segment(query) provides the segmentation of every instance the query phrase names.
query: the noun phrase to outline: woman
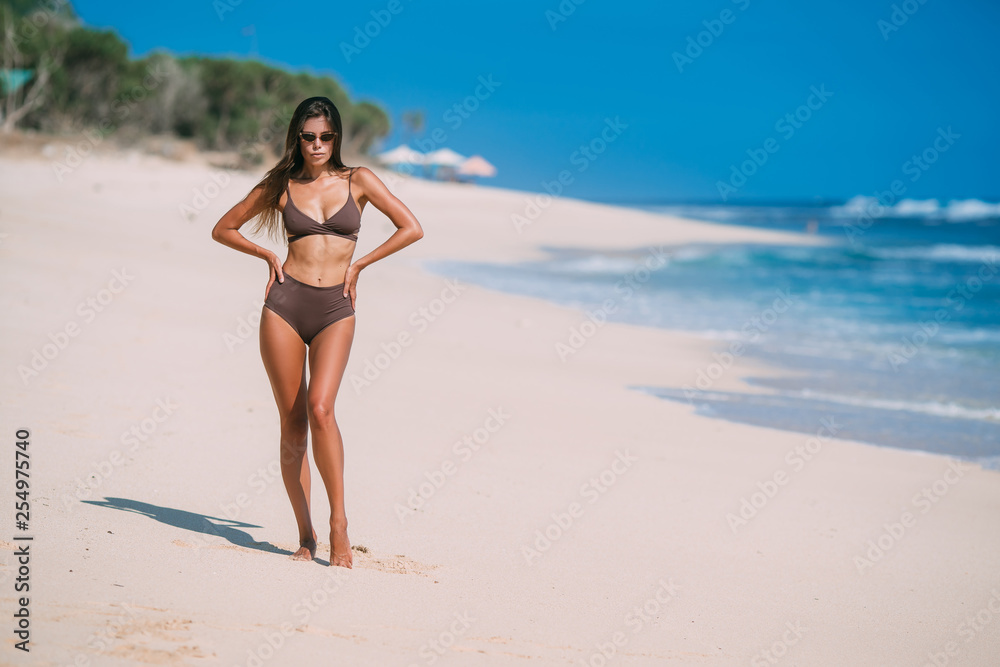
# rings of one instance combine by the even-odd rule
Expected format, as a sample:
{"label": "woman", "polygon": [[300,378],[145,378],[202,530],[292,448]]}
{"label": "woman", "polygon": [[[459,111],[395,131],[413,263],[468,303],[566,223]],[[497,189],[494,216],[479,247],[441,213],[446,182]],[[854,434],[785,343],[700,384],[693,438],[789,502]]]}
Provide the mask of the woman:
{"label": "woman", "polygon": [[[246,196],[220,219],[211,233],[215,241],[267,261],[270,270],[260,322],[260,351],[278,408],[280,423],[280,456],[282,476],[298,524],[299,548],[290,558],[311,561],[316,555],[317,542],[310,515],[310,475],[306,444],[308,431],[312,433],[313,453],[330,501],[331,565],[352,567],[352,554],[347,532],[343,477],[344,457],[342,438],[334,415],[334,404],[346,366],[354,334],[357,282],[360,270],[422,238],[422,228],[407,207],[391,193],[374,173],[365,167],[348,169],[340,159],[343,134],[340,113],[327,97],[312,97],[299,104],[290,120],[283,157]],[[352,263],[362,211],[367,201],[385,214],[398,229],[372,252]],[[279,239],[289,232],[287,260],[282,265],[276,254],[247,240],[238,230],[253,217],[260,216],[251,231],[264,230]],[[307,355],[310,381],[306,385]]]}

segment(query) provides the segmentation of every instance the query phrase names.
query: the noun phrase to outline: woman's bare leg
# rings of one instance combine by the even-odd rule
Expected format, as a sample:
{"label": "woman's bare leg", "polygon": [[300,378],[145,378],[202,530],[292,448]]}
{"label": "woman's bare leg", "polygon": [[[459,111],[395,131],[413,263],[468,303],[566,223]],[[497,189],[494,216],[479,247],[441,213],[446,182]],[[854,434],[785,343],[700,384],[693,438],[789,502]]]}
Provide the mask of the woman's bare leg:
{"label": "woman's bare leg", "polygon": [[347,520],[344,501],[344,451],[342,437],[335,417],[334,404],[346,367],[355,331],[355,316],[350,316],[335,323],[320,332],[312,341],[309,352],[310,380],[308,388],[308,415],[313,437],[313,451],[316,464],[326,488],[331,508],[330,528],[331,532],[331,564],[351,568],[353,561],[347,531]]}
{"label": "woman's bare leg", "polygon": [[298,528],[299,548],[291,557],[296,560],[313,560],[316,552],[316,534],[312,525],[310,511],[310,476],[307,449],[308,421],[306,399],[307,393],[305,371],[306,346],[289,324],[268,308],[263,308],[260,326],[260,347],[262,359],[269,378],[279,414],[281,432],[280,439],[280,464],[283,482],[291,502]]}

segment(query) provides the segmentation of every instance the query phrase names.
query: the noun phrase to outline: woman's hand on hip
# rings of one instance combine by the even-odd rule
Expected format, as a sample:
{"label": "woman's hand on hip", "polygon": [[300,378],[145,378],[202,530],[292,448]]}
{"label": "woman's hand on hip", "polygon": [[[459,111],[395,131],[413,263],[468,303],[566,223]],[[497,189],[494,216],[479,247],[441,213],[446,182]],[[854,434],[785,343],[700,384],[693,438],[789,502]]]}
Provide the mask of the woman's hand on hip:
{"label": "woman's hand on hip", "polygon": [[280,260],[276,254],[270,251],[265,258],[268,262],[269,266],[269,279],[265,291],[265,299],[267,298],[270,289],[276,278],[279,283],[283,283],[284,279],[283,271]]}
{"label": "woman's hand on hip", "polygon": [[356,286],[358,277],[361,269],[355,264],[350,264],[345,274],[344,287],[344,297],[350,296],[352,309],[355,308],[356,298]]}

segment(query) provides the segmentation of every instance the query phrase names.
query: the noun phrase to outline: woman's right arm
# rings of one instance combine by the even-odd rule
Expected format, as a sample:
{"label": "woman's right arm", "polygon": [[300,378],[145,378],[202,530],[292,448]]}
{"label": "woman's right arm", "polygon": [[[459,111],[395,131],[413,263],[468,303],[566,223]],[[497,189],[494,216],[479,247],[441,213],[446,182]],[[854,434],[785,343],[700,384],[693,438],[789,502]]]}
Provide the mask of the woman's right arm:
{"label": "woman's right arm", "polygon": [[265,259],[270,267],[271,281],[276,277],[282,283],[284,278],[280,260],[275,253],[250,241],[238,231],[252,217],[251,212],[255,209],[262,191],[262,187],[256,187],[244,199],[235,205],[217,222],[212,231],[213,240],[250,255]]}

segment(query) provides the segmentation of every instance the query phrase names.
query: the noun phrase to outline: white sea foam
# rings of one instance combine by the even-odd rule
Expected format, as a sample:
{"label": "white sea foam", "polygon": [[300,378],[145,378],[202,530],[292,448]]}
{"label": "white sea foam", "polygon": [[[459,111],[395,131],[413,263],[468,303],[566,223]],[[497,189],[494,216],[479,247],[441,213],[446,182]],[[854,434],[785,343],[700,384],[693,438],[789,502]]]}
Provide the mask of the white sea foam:
{"label": "white sea foam", "polygon": [[921,200],[903,199],[893,207],[894,214],[901,217],[920,217],[925,216],[934,217],[940,210],[940,205],[937,199]]}
{"label": "white sea foam", "polygon": [[550,266],[561,272],[569,271],[584,274],[609,274],[614,275],[632,273],[637,267],[642,265],[641,258],[638,262],[635,258],[616,256],[610,256],[599,254],[576,258],[559,260]]}
{"label": "white sea foam", "polygon": [[922,259],[934,261],[985,262],[994,263],[1000,259],[1000,246],[988,245],[973,246],[954,244],[937,244],[933,245],[910,246],[887,248],[873,248],[868,251],[874,256],[887,259]]}
{"label": "white sea foam", "polygon": [[796,395],[806,398],[817,400],[824,400],[841,404],[890,410],[899,410],[942,417],[946,417],[1000,422],[1000,408],[971,408],[952,403],[944,403],[933,401],[919,402],[870,398],[864,398],[819,392],[805,389],[797,394],[786,394],[790,396]]}
{"label": "white sea foam", "polygon": [[946,217],[952,220],[962,220],[975,219],[989,217],[1000,217],[1000,203],[991,204],[975,199],[967,200],[953,200],[948,204]]}
{"label": "white sea foam", "polygon": [[823,216],[824,211],[833,219],[856,220],[862,217],[875,219],[883,217],[894,218],[916,218],[931,221],[966,222],[989,218],[1000,218],[1000,203],[988,202],[979,199],[949,200],[944,204],[938,199],[903,199],[888,206],[881,206],[876,196],[856,195],[842,205],[832,206],[827,209],[793,205],[783,206],[699,205],[668,205],[639,207],[654,213],[721,222],[757,220],[781,220],[790,217]]}
{"label": "white sea foam", "polygon": [[715,220],[719,221],[737,219],[743,215],[742,207],[732,206],[711,206],[689,205],[667,205],[652,207],[648,209],[655,213],[687,218]]}
{"label": "white sea foam", "polygon": [[[962,406],[954,403],[926,402],[864,398],[814,391],[806,389],[796,392],[778,392],[743,395],[709,391],[698,391],[697,399],[709,401],[737,402],[748,399],[768,401],[779,404],[785,403],[787,399],[798,400],[804,399],[826,401],[850,406],[917,413],[941,417],[956,418],[994,422],[1000,422],[1000,409],[994,408],[979,409]],[[657,393],[666,395],[679,394],[678,390],[661,390]]]}
{"label": "white sea foam", "polygon": [[1000,217],[1000,203],[989,203],[977,199],[959,200],[951,200],[943,206],[937,199],[920,200],[904,199],[891,206],[881,206],[876,198],[857,194],[843,205],[830,207],[830,214],[835,217],[850,218],[858,218],[866,215],[872,218],[882,217],[940,219],[958,222],[987,218]]}

